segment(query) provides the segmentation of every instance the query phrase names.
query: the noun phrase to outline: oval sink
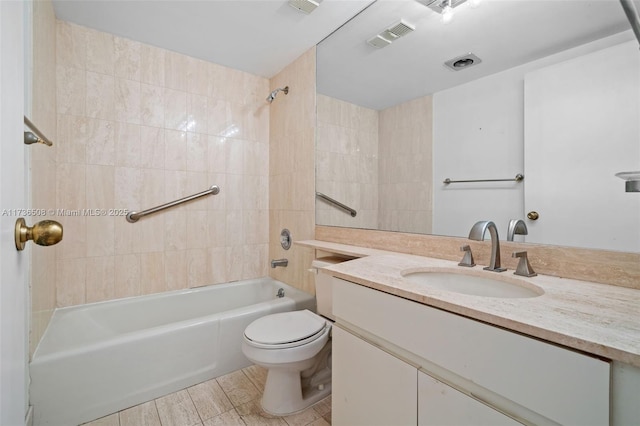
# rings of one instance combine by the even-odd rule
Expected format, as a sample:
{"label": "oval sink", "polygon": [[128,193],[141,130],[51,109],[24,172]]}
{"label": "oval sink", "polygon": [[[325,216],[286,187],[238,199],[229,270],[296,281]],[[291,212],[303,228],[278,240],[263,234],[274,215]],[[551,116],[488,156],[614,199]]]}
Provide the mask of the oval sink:
{"label": "oval sink", "polygon": [[404,278],[413,283],[435,289],[464,294],[478,296],[500,298],[527,298],[536,297],[544,294],[544,290],[532,284],[516,279],[500,280],[461,273],[437,271],[409,271],[402,274]]}

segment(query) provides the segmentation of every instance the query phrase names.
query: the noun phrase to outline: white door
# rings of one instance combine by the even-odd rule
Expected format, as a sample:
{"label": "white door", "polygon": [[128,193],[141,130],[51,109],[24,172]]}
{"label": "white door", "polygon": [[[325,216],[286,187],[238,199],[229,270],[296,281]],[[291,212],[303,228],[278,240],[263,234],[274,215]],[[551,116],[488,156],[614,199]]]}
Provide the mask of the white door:
{"label": "white door", "polygon": [[[24,425],[28,402],[27,391],[28,331],[27,313],[28,289],[26,277],[29,260],[27,251],[18,252],[15,247],[14,238],[14,228],[17,217],[11,209],[26,208],[25,185],[26,176],[24,160],[23,127],[24,48],[23,29],[24,6],[22,1],[0,1],[0,270],[0,426]],[[31,218],[26,218],[30,226]]]}
{"label": "white door", "polygon": [[635,252],[640,251],[640,194],[626,193],[624,181],[614,175],[619,172],[640,170],[640,59],[637,42],[633,41],[614,46],[535,71],[525,76],[525,213],[532,211],[539,213],[539,219],[527,221],[528,231],[527,242]]}

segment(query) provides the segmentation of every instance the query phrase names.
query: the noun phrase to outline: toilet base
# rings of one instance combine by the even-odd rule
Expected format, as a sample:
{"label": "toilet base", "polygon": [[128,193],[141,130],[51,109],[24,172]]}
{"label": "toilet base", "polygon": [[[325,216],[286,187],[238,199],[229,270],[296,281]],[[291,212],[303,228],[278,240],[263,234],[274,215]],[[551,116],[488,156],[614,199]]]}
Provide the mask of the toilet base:
{"label": "toilet base", "polygon": [[299,372],[282,370],[269,370],[261,404],[264,411],[272,415],[280,416],[292,414],[303,410],[330,395],[331,391],[331,382],[321,385],[308,385],[303,387]]}
{"label": "toilet base", "polygon": [[292,414],[303,410],[331,394],[331,341],[329,341],[315,357],[302,364],[297,364],[297,368],[269,368],[262,400],[262,409],[270,414],[280,416]]}

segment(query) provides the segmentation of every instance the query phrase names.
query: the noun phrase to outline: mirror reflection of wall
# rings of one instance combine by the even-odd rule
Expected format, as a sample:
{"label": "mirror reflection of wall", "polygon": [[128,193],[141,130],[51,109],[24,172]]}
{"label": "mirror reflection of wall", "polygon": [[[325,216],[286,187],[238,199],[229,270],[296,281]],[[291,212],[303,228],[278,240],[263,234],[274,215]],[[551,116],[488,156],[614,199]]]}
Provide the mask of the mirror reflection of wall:
{"label": "mirror reflection of wall", "polygon": [[363,228],[420,233],[431,233],[432,219],[432,128],[432,104],[430,96],[419,98],[381,111],[365,108],[319,94],[318,101],[317,190],[347,203],[359,212],[355,219],[326,204],[317,204],[317,223]]}
{"label": "mirror reflection of wall", "polygon": [[[366,102],[366,92],[386,91],[387,87],[371,86],[372,77],[363,75],[360,89],[339,90],[331,84],[333,57],[328,47],[336,47],[331,39],[343,31],[352,31],[358,21],[357,17],[318,47],[318,92],[317,189],[358,210],[358,216],[354,218],[318,200],[316,224],[465,237],[476,220],[494,220],[498,225],[501,238],[505,238],[509,219],[524,219],[532,232],[527,236],[516,236],[515,241],[521,241],[626,251],[640,251],[640,196],[624,192],[624,183],[613,175],[619,171],[640,169],[640,67],[640,56],[632,34],[617,25],[613,35],[597,35],[590,41],[544,55],[519,65],[485,75],[471,75],[468,80],[422,95],[433,76],[424,76],[424,84],[417,85],[398,76],[387,79],[389,87],[405,91],[408,84],[416,85],[414,98],[379,108],[374,95]],[[592,112],[603,102],[599,120],[579,117],[586,97],[562,93],[565,117],[555,120],[572,124],[554,129],[562,134],[548,152],[538,152],[535,165],[525,154],[525,147],[539,137],[524,127],[533,125],[535,110],[525,99],[525,83],[537,75],[564,88],[575,80],[589,82]],[[555,200],[545,204],[534,200],[534,191],[545,196],[562,187],[581,184],[571,181],[572,167],[579,162],[564,159],[562,172],[569,179],[553,183],[543,179],[560,142],[570,151],[584,144],[579,156],[582,169],[589,170],[591,190],[573,191],[563,194],[557,191]],[[625,130],[606,142],[607,149],[596,149],[598,142],[584,140],[584,134],[602,135],[608,121]],[[519,173],[525,174],[524,182],[442,184],[444,178],[455,180],[512,178]],[[368,61],[388,55],[398,61],[391,47],[364,52],[358,60]],[[615,51],[604,66],[590,67],[588,61],[600,61],[597,52]],[[612,91],[628,95],[618,103],[604,95]],[[537,222],[526,219],[526,212],[542,209]],[[561,76],[552,70],[559,64],[574,68]],[[615,200],[615,211],[606,210],[600,200]],[[604,84],[603,73],[609,73],[617,88]],[[344,62],[342,73],[348,75],[352,65]],[[537,128],[547,128],[548,116],[545,122],[536,121]],[[529,84],[528,97],[540,91]],[[582,119],[581,132],[570,132],[577,125]],[[562,199],[569,208],[559,211]],[[590,204],[599,208],[584,209]],[[326,51],[322,45],[329,40]]]}

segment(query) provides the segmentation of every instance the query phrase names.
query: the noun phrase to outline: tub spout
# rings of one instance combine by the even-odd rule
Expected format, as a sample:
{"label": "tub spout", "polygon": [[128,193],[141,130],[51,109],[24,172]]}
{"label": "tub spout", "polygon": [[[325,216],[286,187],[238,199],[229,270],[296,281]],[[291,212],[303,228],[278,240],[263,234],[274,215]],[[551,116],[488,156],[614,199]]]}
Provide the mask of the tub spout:
{"label": "tub spout", "polygon": [[273,259],[275,260],[271,260],[271,268],[275,268],[278,266],[287,267],[288,263],[288,259]]}

